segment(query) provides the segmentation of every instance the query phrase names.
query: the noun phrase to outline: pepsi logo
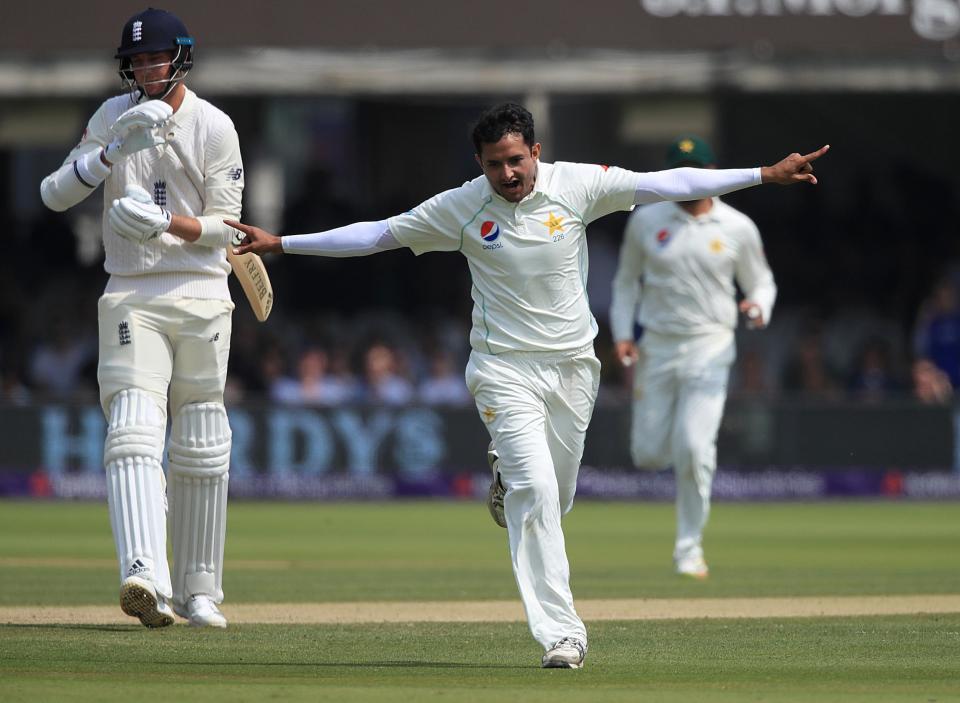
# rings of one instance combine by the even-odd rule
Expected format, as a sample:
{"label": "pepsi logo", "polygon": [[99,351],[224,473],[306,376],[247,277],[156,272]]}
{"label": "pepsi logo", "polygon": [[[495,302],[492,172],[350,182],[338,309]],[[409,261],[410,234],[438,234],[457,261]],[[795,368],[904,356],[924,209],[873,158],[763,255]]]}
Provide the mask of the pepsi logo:
{"label": "pepsi logo", "polygon": [[485,221],[481,224],[480,231],[480,236],[484,241],[491,242],[497,239],[500,234],[500,227],[496,222],[490,221]]}
{"label": "pepsi logo", "polygon": [[656,238],[658,245],[662,247],[666,245],[669,241],[670,237],[670,233],[668,229],[663,229],[657,233]]}

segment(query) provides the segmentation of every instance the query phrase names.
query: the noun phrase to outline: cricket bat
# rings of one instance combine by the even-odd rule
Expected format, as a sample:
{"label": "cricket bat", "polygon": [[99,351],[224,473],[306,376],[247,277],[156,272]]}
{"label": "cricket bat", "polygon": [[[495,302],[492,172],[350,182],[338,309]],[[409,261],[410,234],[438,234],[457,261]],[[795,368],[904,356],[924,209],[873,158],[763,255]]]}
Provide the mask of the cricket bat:
{"label": "cricket bat", "polygon": [[[261,322],[266,321],[272,309],[273,301],[273,290],[265,267],[260,257],[252,253],[241,255],[233,255],[232,250],[233,246],[238,245],[243,239],[245,235],[241,232],[234,230],[233,245],[226,249],[227,258],[249,302],[255,316]],[[179,153],[174,140],[166,141],[166,146],[171,147],[182,163],[190,162]]]}
{"label": "cricket bat", "polygon": [[227,258],[232,267],[233,272],[241,286],[257,319],[261,322],[267,321],[272,309],[274,296],[271,283],[262,259],[254,253],[235,255],[228,247],[227,252]]}

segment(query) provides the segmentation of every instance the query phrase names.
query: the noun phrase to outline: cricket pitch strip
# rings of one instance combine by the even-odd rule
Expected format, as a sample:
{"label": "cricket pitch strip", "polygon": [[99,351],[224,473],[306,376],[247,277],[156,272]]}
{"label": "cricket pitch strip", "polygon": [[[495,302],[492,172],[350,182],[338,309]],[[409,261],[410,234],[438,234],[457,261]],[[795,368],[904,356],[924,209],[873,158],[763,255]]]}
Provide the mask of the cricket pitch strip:
{"label": "cricket pitch strip", "polygon": [[[602,599],[580,599],[575,602],[583,621],[630,620],[826,617],[960,613],[960,594],[933,595],[781,597],[769,598]],[[426,602],[406,601],[386,602],[224,603],[222,609],[231,624],[333,624],[431,622],[523,622],[525,617],[519,600],[503,601],[438,601]],[[121,613],[118,605],[90,606],[24,606],[0,606],[0,624],[31,625],[66,624],[130,624],[135,621]]]}

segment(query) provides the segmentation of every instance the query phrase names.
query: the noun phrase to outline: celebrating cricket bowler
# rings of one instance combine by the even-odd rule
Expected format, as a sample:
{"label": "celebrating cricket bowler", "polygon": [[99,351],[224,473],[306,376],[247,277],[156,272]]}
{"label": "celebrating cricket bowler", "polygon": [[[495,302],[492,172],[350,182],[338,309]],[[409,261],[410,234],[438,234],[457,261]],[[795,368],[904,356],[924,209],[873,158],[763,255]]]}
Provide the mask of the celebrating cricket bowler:
{"label": "celebrating cricket bowler", "polygon": [[[184,80],[193,65],[194,42],[183,23],[170,12],[150,8],[130,18],[124,26],[116,56],[127,93],[106,100],[89,120],[82,138],[59,169],[43,180],[40,193],[47,207],[63,212],[104,186],[103,241],[109,278],[99,304],[99,380],[101,405],[108,421],[104,458],[110,518],[119,562],[121,609],[151,628],[172,625],[175,613],[197,626],[226,627],[226,620],[220,610],[231,433],[223,400],[234,306],[229,294],[226,249],[235,233],[222,220],[240,216],[244,178],[237,133],[229,117],[186,87]],[[168,403],[172,425],[169,448],[169,490],[162,467]],[[167,560],[167,499],[173,556],[172,573]]]}
{"label": "celebrating cricket bowler", "polygon": [[[660,202],[636,209],[630,217],[622,243],[618,269],[614,279],[610,318],[618,361],[635,370],[630,454],[636,467],[659,469],[673,466],[676,483],[676,538],[673,556],[675,573],[703,580],[709,575],[701,543],[709,512],[712,484],[716,468],[716,442],[726,398],[729,369],[735,358],[734,332],[740,311],[745,315],[748,328],[757,329],[769,324],[777,290],[756,227],[750,218],[716,198],[702,198],[680,202]],[[713,167],[715,159],[710,145],[693,135],[677,139],[668,149],[667,167]],[[639,348],[634,340],[634,321],[638,321],[643,330]],[[737,306],[735,280],[746,297]]]}
{"label": "celebrating cricket bowler", "polygon": [[764,183],[815,182],[811,165],[828,147],[805,156],[793,154],[772,167],[728,170],[679,169],[647,174],[598,165],[539,162],[541,145],[536,142],[532,114],[517,104],[502,104],[483,113],[473,130],[474,155],[484,175],[437,195],[406,213],[378,222],[362,222],[319,233],[278,237],[254,227],[228,222],[248,235],[236,252],[270,252],[330,256],[359,256],[408,246],[416,255],[431,251],[458,251],[467,259],[472,276],[473,324],[470,338],[472,351],[465,378],[492,440],[489,459],[493,473],[489,504],[496,523],[507,528],[513,568],[532,634],[545,650],[541,663],[546,668],[581,668],[587,649],[587,632],[573,605],[561,518],[572,506],[585,435],[598,390],[600,366],[592,348],[597,326],[589,308],[585,288],[587,273],[586,225],[606,214],[661,200],[694,200]]}

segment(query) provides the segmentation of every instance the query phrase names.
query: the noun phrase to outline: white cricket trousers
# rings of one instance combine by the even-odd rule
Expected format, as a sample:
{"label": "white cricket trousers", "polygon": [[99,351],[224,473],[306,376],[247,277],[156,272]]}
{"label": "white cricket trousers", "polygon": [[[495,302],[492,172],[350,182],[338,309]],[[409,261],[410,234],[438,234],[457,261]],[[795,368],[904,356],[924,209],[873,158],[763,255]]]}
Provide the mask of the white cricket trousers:
{"label": "white cricket trousers", "polygon": [[205,402],[223,402],[231,339],[231,318],[234,304],[229,300],[151,297],[122,293],[107,293],[98,302],[99,326],[99,355],[98,376],[101,404],[108,414],[112,396],[123,389],[138,388],[153,396],[165,415],[169,400],[171,416],[175,416],[184,404]]}
{"label": "white cricket trousers", "polygon": [[716,441],[726,399],[729,369],[735,357],[734,333],[726,331],[701,335],[665,335],[647,331],[641,339],[639,359],[635,370],[631,446],[632,457],[635,465],[642,468],[661,469],[673,465],[676,481],[676,538],[673,558],[677,560],[702,555],[702,535],[709,515],[712,484],[716,469]]}
{"label": "white cricket trousers", "polygon": [[[105,458],[108,504],[117,553],[120,579],[134,575],[151,580],[159,593],[182,604],[190,593],[205,592],[220,602],[230,437],[223,400],[230,346],[232,301],[142,296],[126,293],[107,293],[99,299],[99,357],[98,374],[101,402],[108,424]],[[173,426],[170,445],[170,525],[173,536],[174,567],[172,582],[167,557],[167,488],[162,463],[167,421],[168,394]]]}
{"label": "white cricket trousers", "polygon": [[473,351],[466,369],[466,381],[500,457],[500,473],[506,491],[504,505],[513,570],[532,634],[546,650],[559,640],[570,635],[586,642],[586,628],[575,610],[569,583],[570,575],[560,517],[572,508],[586,431],[593,411],[599,383],[600,365],[591,346],[568,352],[513,352],[493,356]]}

